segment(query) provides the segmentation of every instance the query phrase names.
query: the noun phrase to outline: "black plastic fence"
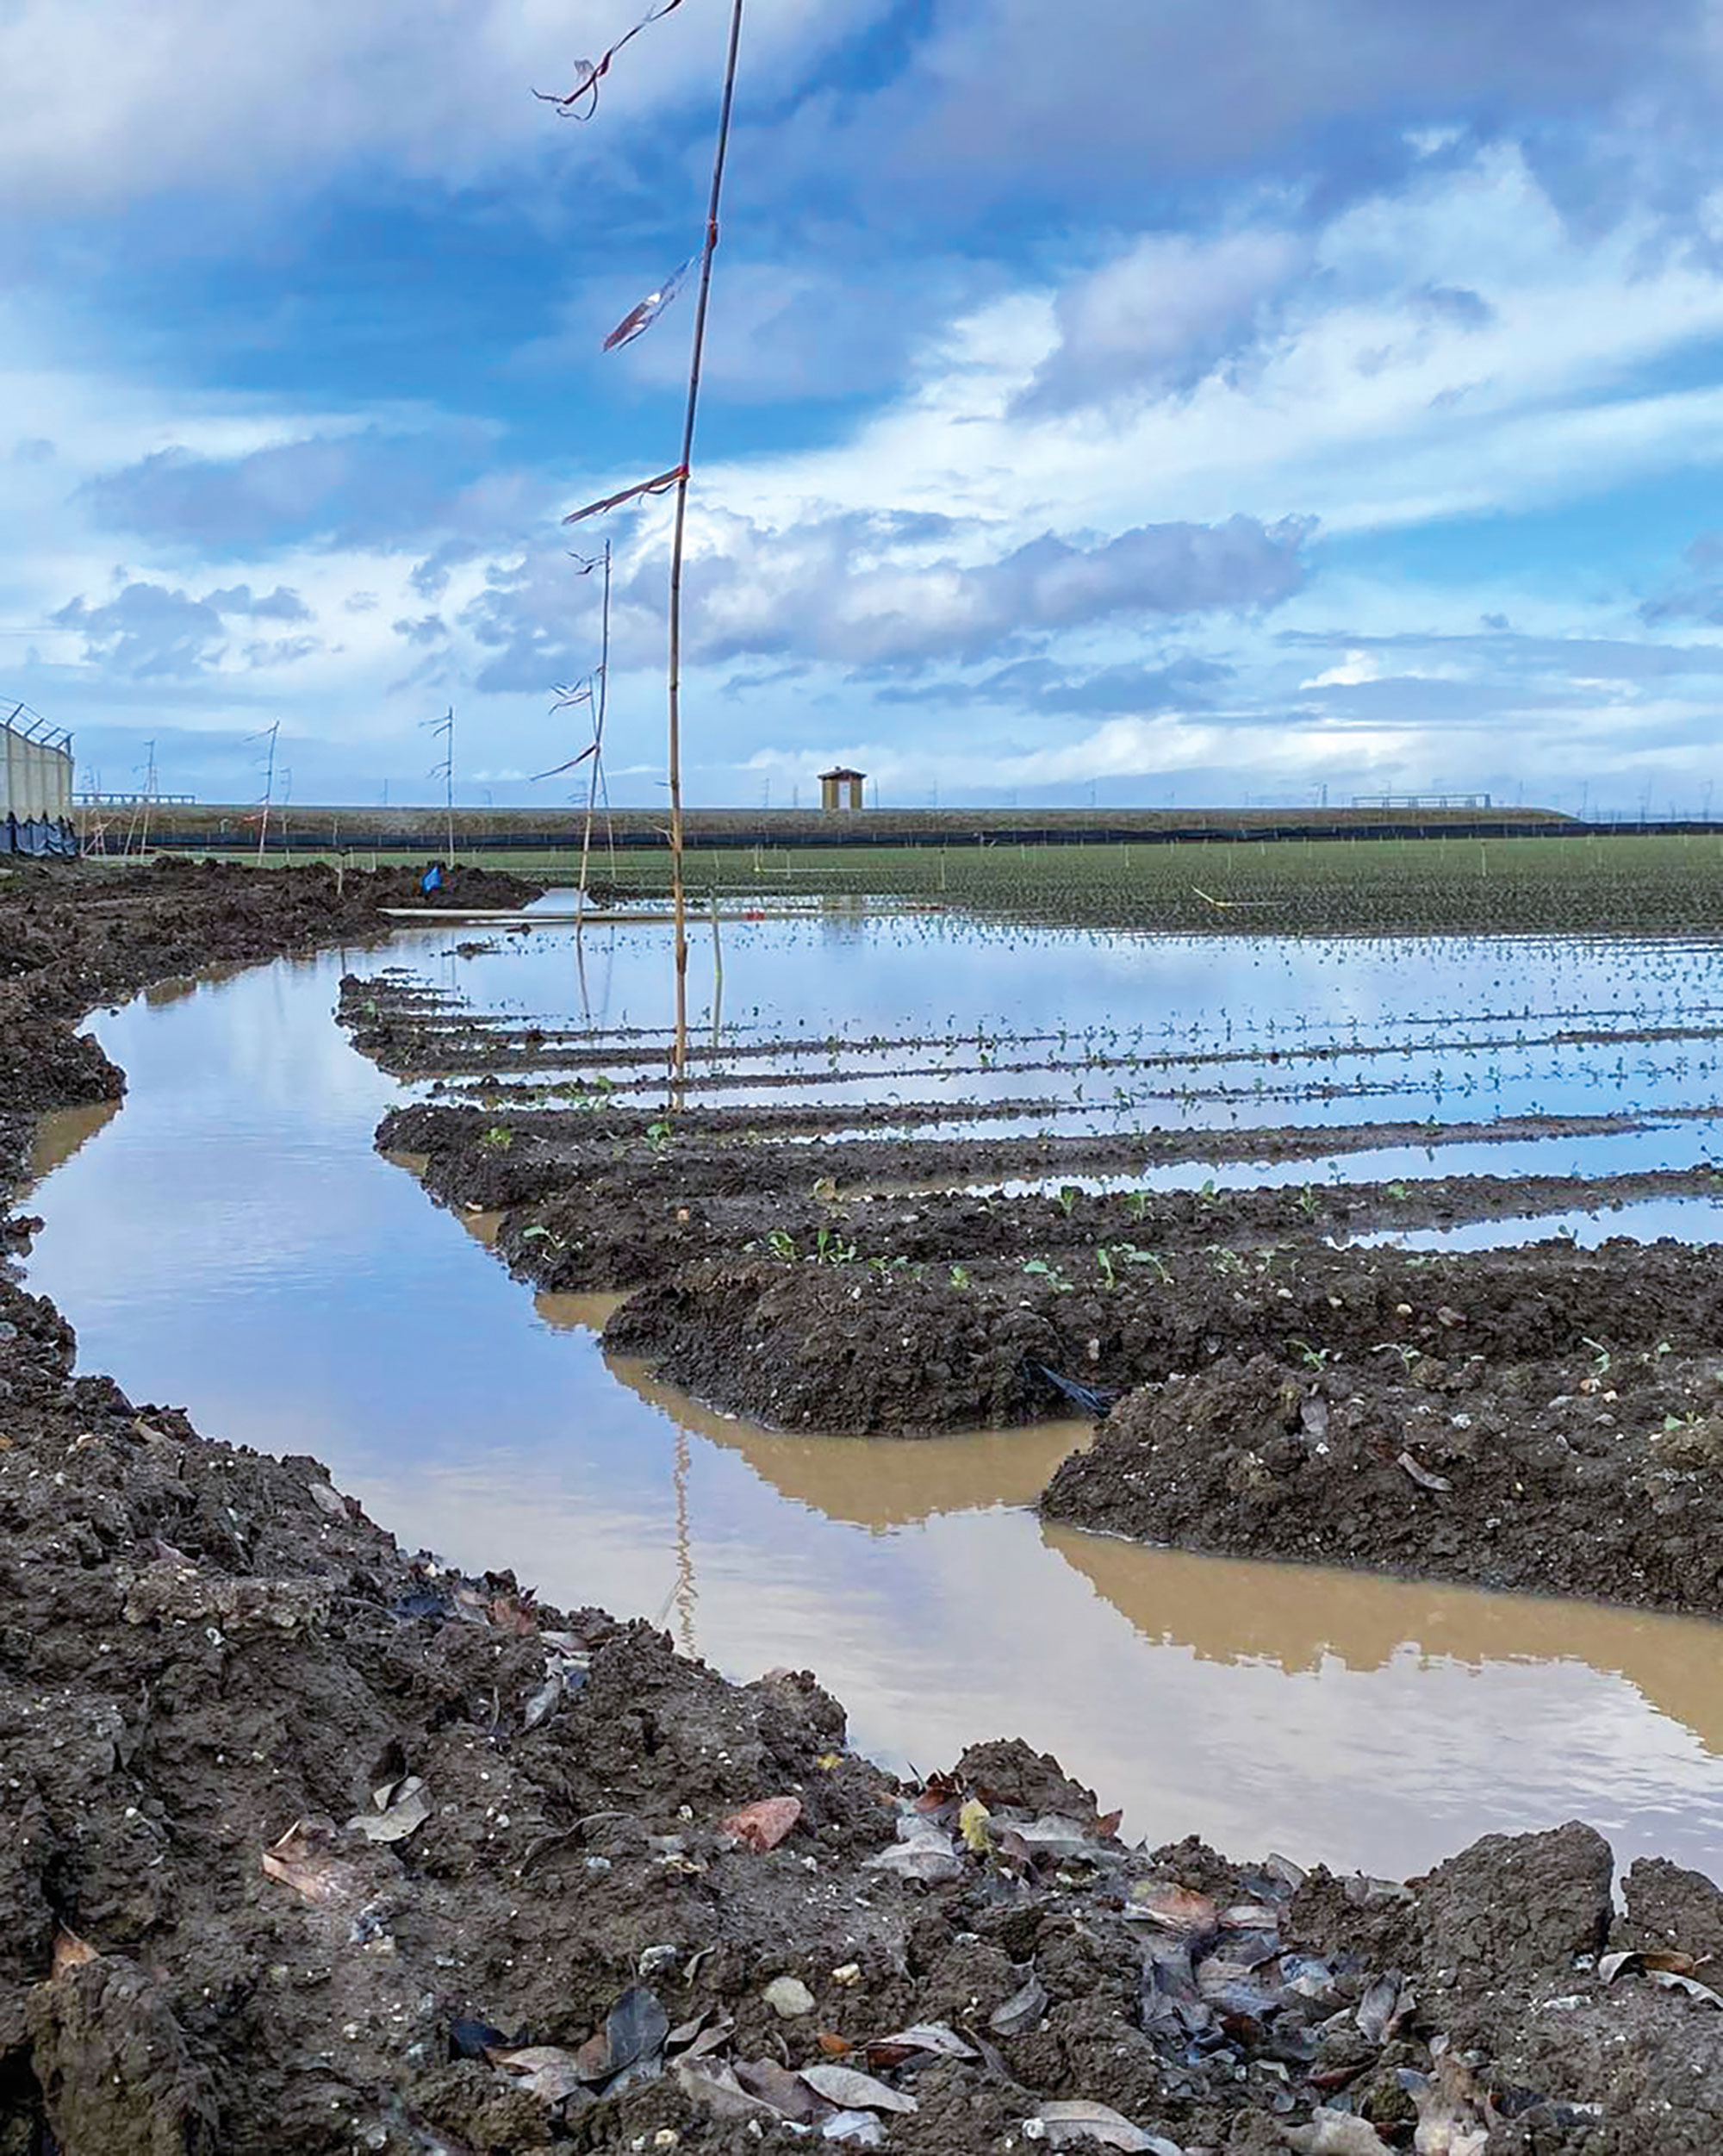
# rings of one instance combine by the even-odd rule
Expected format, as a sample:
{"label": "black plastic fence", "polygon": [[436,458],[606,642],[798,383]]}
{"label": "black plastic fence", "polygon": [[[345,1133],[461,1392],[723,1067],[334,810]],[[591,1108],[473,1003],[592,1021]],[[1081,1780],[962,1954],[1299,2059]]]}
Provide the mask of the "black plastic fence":
{"label": "black plastic fence", "polygon": [[0,819],[0,853],[40,858],[77,857],[79,842],[70,821],[44,818],[22,819],[9,815]]}

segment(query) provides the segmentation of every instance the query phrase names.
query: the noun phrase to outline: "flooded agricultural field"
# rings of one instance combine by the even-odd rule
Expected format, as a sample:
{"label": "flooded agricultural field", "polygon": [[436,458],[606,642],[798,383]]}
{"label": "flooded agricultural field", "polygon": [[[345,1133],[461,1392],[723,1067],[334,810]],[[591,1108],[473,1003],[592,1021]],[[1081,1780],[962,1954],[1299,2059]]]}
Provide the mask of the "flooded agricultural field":
{"label": "flooded agricultural field", "polygon": [[[1688,941],[1108,936],[840,904],[785,918],[694,922],[691,1069],[671,1081],[668,929],[654,921],[526,932],[415,925],[387,944],[169,985],[93,1022],[129,1082],[125,1103],[48,1117],[39,1135],[28,1276],[78,1327],[81,1368],[110,1373],[134,1399],[182,1405],[207,1436],[320,1459],[397,1536],[469,1569],[507,1562],[556,1602],[644,1614],[731,1676],[807,1667],[844,1702],[861,1750],[922,1769],[1005,1734],[1050,1751],[1151,1841],[1197,1829],[1215,1845],[1406,1875],[1477,1834],[1591,1820],[1618,1851],[1707,1862],[1723,1830],[1723,1667],[1715,1626],[1671,1592],[1596,1581],[1633,1608],[1458,1583],[1564,1584],[1514,1554],[1468,1571],[1465,1468],[1515,1402],[1571,1461],[1643,1396],[1645,1444],[1709,1428],[1709,1290],[1679,1269],[1723,1237],[1723,949]],[[1201,1382],[1272,1435],[1244,1456],[1272,1479],[1275,1443],[1338,1448],[1363,1398],[1402,1430],[1378,1470],[1418,1545],[1275,1542],[1253,1469],[1232,1470],[1247,1519],[1228,1555],[1155,1524],[1115,1490],[1069,1504],[1100,1410],[1140,1386],[1103,1432]],[[1599,1266],[1664,1268],[1645,1314]],[[1440,1267],[1483,1263],[1476,1308]]]}

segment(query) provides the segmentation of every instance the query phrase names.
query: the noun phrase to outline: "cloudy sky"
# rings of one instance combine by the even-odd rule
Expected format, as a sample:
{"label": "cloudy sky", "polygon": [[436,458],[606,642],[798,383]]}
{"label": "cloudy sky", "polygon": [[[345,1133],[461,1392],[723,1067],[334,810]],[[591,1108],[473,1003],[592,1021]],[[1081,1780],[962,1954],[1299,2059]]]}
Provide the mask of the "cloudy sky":
{"label": "cloudy sky", "polygon": [[[1476,788],[1567,807],[1706,805],[1723,717],[1723,0],[1511,6],[1492,0],[750,0],[690,527],[686,722],[692,800],[788,805],[833,757],[864,766],[885,802],[1344,800],[1359,791]],[[542,103],[636,21],[644,0],[320,0],[271,9],[207,0],[0,0],[0,689],[77,732],[81,782],[132,786],[152,738],[163,787],[232,801],[262,791],[258,732],[277,720],[293,799],[429,799],[439,745],[423,724],[453,705],[461,797],[557,804],[572,782],[529,780],[580,746],[585,719],[551,708],[598,661],[597,586],[568,550],[615,549],[609,773],[619,801],[662,798],[666,504],[650,502],[564,531],[564,514],[675,464],[693,305],[687,289],[638,342],[606,354],[605,333],[700,245],[726,0],[686,0],[621,53],[586,125]]]}

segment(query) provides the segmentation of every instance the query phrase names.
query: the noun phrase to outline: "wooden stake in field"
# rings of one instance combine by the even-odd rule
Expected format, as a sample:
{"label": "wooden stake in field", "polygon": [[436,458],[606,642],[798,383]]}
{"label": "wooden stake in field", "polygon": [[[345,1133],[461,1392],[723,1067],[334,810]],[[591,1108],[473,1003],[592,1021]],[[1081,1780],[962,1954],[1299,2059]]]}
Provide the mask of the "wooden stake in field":
{"label": "wooden stake in field", "polygon": [[268,739],[265,788],[261,807],[258,857],[258,865],[264,863],[272,803],[277,745],[280,721],[250,738],[253,740]]}
{"label": "wooden stake in field", "polygon": [[[669,581],[668,657],[668,782],[670,812],[669,833],[674,937],[675,1023],[670,1070],[676,1081],[685,1078],[687,1058],[687,951],[681,742],[681,598],[688,491],[719,216],[738,63],[744,0],[731,0],[728,40],[691,350],[681,459],[676,466],[584,506],[563,520],[568,525],[675,489]],[[596,111],[601,86],[623,49],[650,26],[680,9],[684,0],[661,0],[596,62],[582,62],[574,89],[561,95],[533,93],[567,118],[587,122]],[[672,300],[691,265],[690,260],[633,308],[604,340],[606,351],[624,347],[650,327]]]}
{"label": "wooden stake in field", "polygon": [[[593,707],[594,738],[588,751],[591,765],[581,851],[579,879],[582,913],[585,908],[593,831],[601,782],[603,737],[607,705],[613,575],[613,548],[606,539],[601,557],[588,560],[575,555],[583,576],[601,564],[603,574],[601,607],[600,658],[595,681],[585,684],[584,696]],[[567,695],[563,702],[580,701],[578,695]],[[611,846],[613,878],[614,875],[613,833]],[[581,938],[582,923],[576,922],[576,941]]]}
{"label": "wooden stake in field", "polygon": [[451,874],[455,865],[455,842],[453,785],[455,762],[455,713],[451,706],[442,720],[425,722],[429,730],[445,741],[445,754],[443,763],[432,767],[429,776],[444,777],[445,786],[446,841],[445,867]]}
{"label": "wooden stake in field", "polygon": [[[601,747],[601,687],[589,676],[584,681],[558,687],[553,713],[586,705],[594,712],[594,738],[574,757],[547,771],[534,775],[534,783],[575,770],[582,763],[590,761],[593,768],[588,788],[588,810],[582,851],[575,920],[577,951],[582,937],[587,900],[587,867],[592,822],[598,784]],[[607,545],[604,559],[606,575],[606,614],[607,635],[609,550]],[[582,564],[583,575],[595,564],[591,561]]]}
{"label": "wooden stake in field", "polygon": [[692,346],[680,470],[676,483],[669,584],[668,686],[669,719],[668,766],[670,813],[669,844],[675,954],[675,1074],[679,1080],[686,1076],[688,1047],[687,994],[687,951],[681,779],[680,692],[682,575],[688,491],[714,256],[718,239],[718,220],[738,61],[744,0],[733,0]]}

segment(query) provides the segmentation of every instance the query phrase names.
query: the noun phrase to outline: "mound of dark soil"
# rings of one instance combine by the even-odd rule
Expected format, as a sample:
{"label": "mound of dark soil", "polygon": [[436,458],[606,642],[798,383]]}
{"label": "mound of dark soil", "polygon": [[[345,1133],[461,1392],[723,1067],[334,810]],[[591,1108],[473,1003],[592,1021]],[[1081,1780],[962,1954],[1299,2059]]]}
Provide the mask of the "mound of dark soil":
{"label": "mound of dark soil", "polygon": [[1306,1363],[1264,1353],[1135,1391],[1110,1412],[1091,1451],[1065,1461],[1041,1500],[1048,1517],[1117,1535],[1234,1556],[1274,1556],[1720,1615],[1723,1597],[1723,1364],[1645,1347],[1622,1357],[1602,1349],[1531,1362],[1500,1362],[1453,1354],[1384,1354],[1313,1372]]}
{"label": "mound of dark soil", "polygon": [[[0,909],[0,1101],[8,1111],[34,1110],[117,1097],[124,1081],[93,1041],[76,1036],[75,1027],[89,1011],[128,999],[143,986],[215,963],[264,958],[346,941],[372,941],[388,928],[382,908],[427,905],[413,869],[346,874],[320,866],[262,871],[230,864],[165,860],[134,868],[97,863],[18,865],[9,871]],[[462,869],[451,872],[433,902],[502,907],[519,905],[539,894],[538,886],[491,872]]]}
{"label": "mound of dark soil", "polygon": [[1548,2156],[1698,2154],[1723,2107],[1714,2009],[1653,1982],[1723,1938],[1723,1895],[1666,1864],[1635,1867],[1612,1943],[1665,1960],[1598,1965],[1612,1925],[1608,1850],[1588,1829],[1484,1842],[1412,1886],[1230,1864],[1198,1842],[1133,1850],[1054,1762],[1006,1741],[973,1747],[949,1774],[909,1791],[844,1749],[843,1711],[806,1675],[730,1685],[645,1627],[542,1605],[507,1573],[469,1580],[405,1555],[308,1459],[271,1460],[202,1440],[172,1411],[132,1407],[107,1380],[70,1378],[71,1335],[44,1302],[3,1288],[8,1424],[0,1458],[0,1730],[9,1830],[0,1851],[0,2151],[160,2156],[165,2152],[489,2152],[774,2147],[857,2104],[907,2156],[1008,2148],[1064,2133],[1071,2108],[1129,2147],[1203,2150],[1396,2147],[1421,2115]]}
{"label": "mound of dark soil", "polygon": [[1234,1556],[1272,1556],[1719,1615],[1723,1601],[1723,1371],[1714,1359],[1650,1349],[1503,1363],[1460,1354],[1384,1354],[1314,1371],[1303,1362],[1266,1353],[1136,1390],[1110,1413],[1092,1447],[1057,1470],[1041,1503],[1048,1516],[1108,1533]]}
{"label": "mound of dark soil", "polygon": [[1042,1499],[1048,1517],[1131,1538],[1223,1554],[1315,1561],[1718,1615],[1723,1596],[1723,1363],[1651,1349],[1618,1357],[1603,1349],[1523,1363],[1394,1350],[1322,1368],[1278,1355],[1228,1356],[1199,1373],[1141,1388],[1112,1410],[1091,1450],[1064,1461]]}
{"label": "mound of dark soil", "polygon": [[1314,1368],[1389,1355],[1479,1356],[1495,1364],[1565,1357],[1707,1351],[1723,1333],[1723,1271],[1711,1253],[1671,1245],[1608,1244],[1590,1254],[1558,1243],[1462,1258],[1419,1259],[1390,1249],[1338,1252],[1317,1246],[1246,1254],[1223,1249],[1188,1253],[1147,1267],[1117,1262],[1112,1285],[1048,1264],[939,1268],[755,1258],[692,1267],[631,1297],[606,1333],[613,1348],[651,1357],[665,1375],[722,1408],[788,1425],[867,1432],[973,1425],[1015,1422],[1052,1412],[1059,1395],[1033,1377],[1013,1374],[1014,1354],[1116,1394],[1219,1361],[1266,1353]]}

